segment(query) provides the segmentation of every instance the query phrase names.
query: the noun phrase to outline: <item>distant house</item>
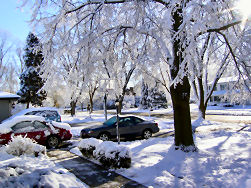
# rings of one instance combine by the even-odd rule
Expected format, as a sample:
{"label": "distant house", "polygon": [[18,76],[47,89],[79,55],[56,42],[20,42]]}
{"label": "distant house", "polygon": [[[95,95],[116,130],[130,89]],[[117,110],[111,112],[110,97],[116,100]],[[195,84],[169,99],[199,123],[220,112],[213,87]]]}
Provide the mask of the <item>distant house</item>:
{"label": "distant house", "polygon": [[1,122],[5,119],[6,119],[12,115],[11,112],[12,106],[14,101],[18,100],[20,96],[6,92],[1,92],[0,90],[0,122]]}
{"label": "distant house", "polygon": [[[220,78],[218,81],[210,99],[210,102],[213,103],[230,103],[230,101],[229,99],[225,97],[227,93],[231,90],[233,90],[233,87],[236,82],[238,78],[236,77],[222,77],[224,78]],[[246,101],[246,104],[251,104],[251,99]],[[209,89],[211,89],[213,82],[209,83]],[[236,92],[238,93],[238,91],[236,88]]]}

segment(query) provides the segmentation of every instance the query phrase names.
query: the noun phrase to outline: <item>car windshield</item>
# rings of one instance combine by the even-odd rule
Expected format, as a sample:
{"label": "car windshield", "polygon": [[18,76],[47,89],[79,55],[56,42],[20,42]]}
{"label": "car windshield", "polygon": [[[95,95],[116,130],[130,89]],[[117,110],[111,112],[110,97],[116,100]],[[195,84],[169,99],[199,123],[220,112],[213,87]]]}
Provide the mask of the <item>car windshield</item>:
{"label": "car windshield", "polygon": [[109,126],[110,126],[116,123],[117,119],[116,116],[113,117],[104,122],[104,125]]}

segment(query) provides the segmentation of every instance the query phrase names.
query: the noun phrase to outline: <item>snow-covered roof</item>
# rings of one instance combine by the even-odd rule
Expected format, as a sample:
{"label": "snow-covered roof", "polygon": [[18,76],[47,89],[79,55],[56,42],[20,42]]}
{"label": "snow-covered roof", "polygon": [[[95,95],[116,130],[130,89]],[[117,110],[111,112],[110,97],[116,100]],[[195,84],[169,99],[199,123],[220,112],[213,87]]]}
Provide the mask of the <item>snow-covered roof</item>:
{"label": "snow-covered roof", "polygon": [[4,92],[0,91],[0,100],[3,99],[17,99],[21,97],[18,95],[6,92]]}
{"label": "snow-covered roof", "polygon": [[[224,83],[235,82],[239,80],[240,78],[237,76],[233,76],[231,77],[222,77],[218,80],[217,84]],[[213,81],[212,81],[208,83],[211,84],[209,85],[213,84]],[[247,79],[246,75],[245,77],[244,75],[244,79]]]}

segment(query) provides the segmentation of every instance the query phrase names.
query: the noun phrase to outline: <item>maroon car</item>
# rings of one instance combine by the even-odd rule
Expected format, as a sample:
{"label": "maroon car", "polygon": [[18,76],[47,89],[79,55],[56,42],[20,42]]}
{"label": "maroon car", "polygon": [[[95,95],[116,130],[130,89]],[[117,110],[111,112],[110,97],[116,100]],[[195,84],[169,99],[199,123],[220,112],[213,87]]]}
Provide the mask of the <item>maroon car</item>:
{"label": "maroon car", "polygon": [[70,124],[51,121],[52,122],[47,122],[44,117],[38,116],[27,115],[25,116],[18,116],[12,119],[1,124],[0,125],[0,144],[6,144],[13,138],[11,137],[21,135],[32,139],[36,141],[38,144],[45,145],[49,148],[56,148],[63,141],[71,139],[72,135],[70,131],[70,126],[68,125]]}

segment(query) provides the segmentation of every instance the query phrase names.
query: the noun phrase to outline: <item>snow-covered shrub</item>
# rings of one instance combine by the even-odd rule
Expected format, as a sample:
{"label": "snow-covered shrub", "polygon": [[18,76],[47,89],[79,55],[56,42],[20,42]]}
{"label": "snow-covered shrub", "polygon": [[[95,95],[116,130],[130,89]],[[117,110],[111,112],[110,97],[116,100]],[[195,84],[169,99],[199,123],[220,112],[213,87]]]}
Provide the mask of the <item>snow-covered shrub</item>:
{"label": "snow-covered shrub", "polygon": [[96,148],[96,147],[104,141],[100,140],[99,140],[95,138],[90,138],[86,139],[83,139],[79,142],[78,147],[81,152],[82,152],[83,156],[88,157],[93,157],[93,152]]}
{"label": "snow-covered shrub", "polygon": [[93,153],[95,158],[99,160],[100,163],[106,167],[121,168],[129,168],[131,164],[131,154],[129,148],[125,146],[119,145],[118,145],[115,143],[110,141],[107,141],[103,142],[97,146]]}
{"label": "snow-covered shrub", "polygon": [[44,154],[46,154],[46,147],[38,144],[33,140],[29,138],[23,137],[20,135],[18,136],[14,136],[10,142],[5,146],[4,146],[5,151],[9,154],[17,156],[26,155],[32,155],[36,157],[39,155]]}

